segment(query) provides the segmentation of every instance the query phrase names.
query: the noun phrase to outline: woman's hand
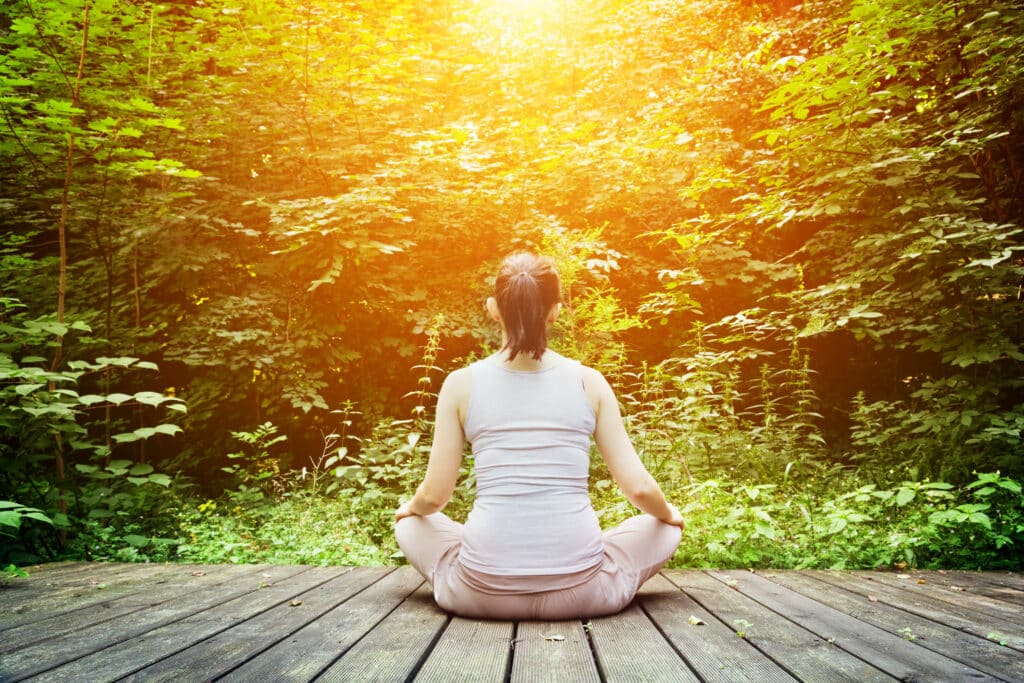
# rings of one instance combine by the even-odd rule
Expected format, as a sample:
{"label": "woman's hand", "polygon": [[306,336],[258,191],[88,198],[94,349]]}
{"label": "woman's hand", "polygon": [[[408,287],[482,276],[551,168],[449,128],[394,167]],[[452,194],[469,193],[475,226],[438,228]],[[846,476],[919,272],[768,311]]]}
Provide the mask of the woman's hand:
{"label": "woman's hand", "polygon": [[669,520],[659,520],[664,523],[682,528],[685,528],[685,522],[678,509],[673,504],[668,504],[671,514]]}
{"label": "woman's hand", "polygon": [[395,510],[395,521],[396,523],[402,519],[408,517],[414,516],[417,514],[411,510],[412,500],[411,500],[404,503]]}

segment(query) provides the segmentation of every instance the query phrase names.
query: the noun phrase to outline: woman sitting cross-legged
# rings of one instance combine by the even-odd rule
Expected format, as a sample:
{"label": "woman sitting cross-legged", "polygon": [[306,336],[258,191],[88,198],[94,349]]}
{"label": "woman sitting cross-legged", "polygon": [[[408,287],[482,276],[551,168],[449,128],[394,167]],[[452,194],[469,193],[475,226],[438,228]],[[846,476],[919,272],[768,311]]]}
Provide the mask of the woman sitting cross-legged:
{"label": "woman sitting cross-legged", "polygon": [[[550,260],[521,252],[505,259],[486,309],[501,324],[504,344],[498,353],[449,374],[439,392],[434,436],[426,474],[412,499],[396,509],[396,539],[407,559],[432,585],[437,605],[457,615],[477,618],[557,620],[609,615],[629,605],[641,585],[658,571],[678,547],[684,522],[638,457],[626,433],[614,392],[599,372],[547,349],[547,326],[555,320],[560,308],[559,278]],[[587,493],[591,435],[624,496],[645,513],[602,533]],[[472,444],[477,487],[476,500],[464,526],[440,512],[454,491],[466,439]]]}

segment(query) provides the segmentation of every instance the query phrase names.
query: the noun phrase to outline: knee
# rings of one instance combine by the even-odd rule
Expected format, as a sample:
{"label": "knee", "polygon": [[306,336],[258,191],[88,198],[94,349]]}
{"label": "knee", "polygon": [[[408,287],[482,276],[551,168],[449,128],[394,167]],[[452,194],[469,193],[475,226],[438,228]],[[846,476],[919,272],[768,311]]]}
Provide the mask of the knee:
{"label": "knee", "polygon": [[667,546],[671,546],[673,554],[681,541],[683,529],[678,526],[665,523],[652,516],[644,514],[640,518],[647,518],[643,522],[650,527],[653,536],[657,538]]}
{"label": "knee", "polygon": [[683,532],[683,528],[679,526],[666,524],[662,522],[658,522],[661,526],[660,532],[664,535],[667,543],[671,544],[672,548],[675,549],[680,544]]}
{"label": "knee", "polygon": [[394,533],[399,547],[404,549],[407,543],[412,537],[416,535],[416,527],[419,526],[420,518],[415,516],[403,518],[396,523]]}

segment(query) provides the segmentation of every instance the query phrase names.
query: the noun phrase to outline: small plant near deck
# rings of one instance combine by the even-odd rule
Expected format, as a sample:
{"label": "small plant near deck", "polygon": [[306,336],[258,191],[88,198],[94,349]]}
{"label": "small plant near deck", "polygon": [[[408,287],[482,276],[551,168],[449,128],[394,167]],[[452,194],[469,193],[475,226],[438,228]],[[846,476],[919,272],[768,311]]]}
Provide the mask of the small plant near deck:
{"label": "small plant near deck", "polygon": [[282,493],[285,489],[277,453],[271,453],[274,446],[287,440],[287,436],[278,434],[278,427],[270,422],[265,422],[252,431],[233,431],[230,436],[244,445],[243,449],[227,454],[227,457],[238,462],[220,469],[235,476],[239,480],[236,499],[249,500],[254,496],[259,499],[261,493]]}
{"label": "small plant near deck", "polygon": [[1006,647],[1007,645],[1006,637],[1004,634],[997,632],[989,632],[986,636],[987,639],[997,643],[1001,646]]}
{"label": "small plant near deck", "polygon": [[23,569],[12,564],[9,564],[0,571],[0,586],[7,586],[11,580],[18,578],[26,578],[29,576],[28,572]]}
{"label": "small plant near deck", "polygon": [[906,640],[911,641],[916,640],[917,636],[913,633],[911,627],[904,627],[897,632]]}
{"label": "small plant near deck", "polygon": [[744,619],[737,619],[733,620],[733,624],[737,627],[736,635],[741,638],[746,638],[747,632],[751,627],[752,625],[750,622]]}

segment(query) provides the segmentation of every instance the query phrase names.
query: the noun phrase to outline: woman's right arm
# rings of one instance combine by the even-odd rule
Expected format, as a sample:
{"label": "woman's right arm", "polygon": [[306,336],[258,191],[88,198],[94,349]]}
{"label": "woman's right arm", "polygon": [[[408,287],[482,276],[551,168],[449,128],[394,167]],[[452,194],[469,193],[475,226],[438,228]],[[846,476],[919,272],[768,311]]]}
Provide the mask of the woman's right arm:
{"label": "woman's right arm", "polygon": [[443,383],[438,396],[432,445],[425,476],[411,500],[400,506],[395,512],[395,521],[414,515],[426,516],[442,509],[448,502],[454,490],[463,456],[465,440],[463,426],[470,388],[470,376],[467,368],[453,371]]}
{"label": "woman's right arm", "polygon": [[612,476],[630,502],[642,511],[668,524],[683,527],[685,523],[676,507],[667,501],[659,485],[646,469],[636,452],[625,429],[618,402],[613,390],[601,373],[590,368],[585,368],[584,385],[596,415],[595,441]]}

